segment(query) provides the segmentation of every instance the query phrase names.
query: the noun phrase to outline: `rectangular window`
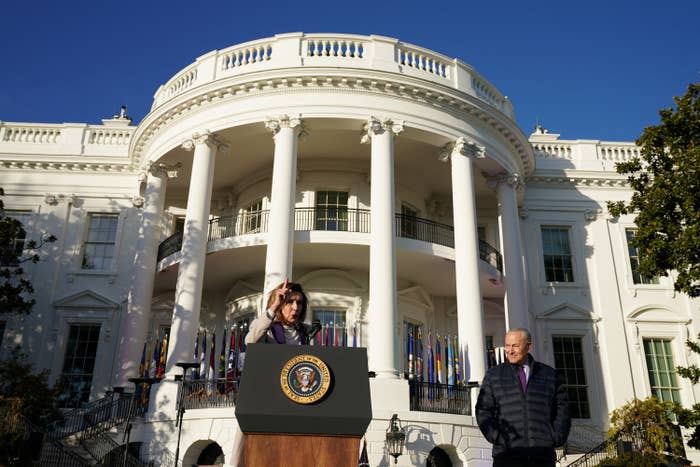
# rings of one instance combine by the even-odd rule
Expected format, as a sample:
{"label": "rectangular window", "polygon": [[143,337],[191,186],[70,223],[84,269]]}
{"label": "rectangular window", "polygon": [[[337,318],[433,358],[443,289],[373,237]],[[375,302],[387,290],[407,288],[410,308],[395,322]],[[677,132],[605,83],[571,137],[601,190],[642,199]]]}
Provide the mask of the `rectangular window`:
{"label": "rectangular window", "polygon": [[185,221],[185,217],[184,217],[179,216],[174,219],[174,223],[173,234],[178,233],[182,234],[184,231]]}
{"label": "rectangular window", "polygon": [[117,228],[119,217],[117,214],[90,214],[88,221],[88,232],[84,247],[82,263],[82,269],[101,270],[106,270],[111,269],[115,247]]}
{"label": "rectangular window", "polygon": [[[321,322],[322,328],[319,334],[321,344],[331,346],[342,346],[347,343],[347,330],[346,311],[342,310],[313,310],[313,319],[317,319]],[[318,343],[318,336],[316,340]]]}
{"label": "rectangular window", "polygon": [[635,234],[635,229],[625,229],[628,251],[633,281],[634,284],[659,284],[659,280],[658,276],[649,277],[639,273],[639,255],[636,247],[632,246],[631,242],[634,238]]}
{"label": "rectangular window", "polygon": [[100,324],[78,324],[70,326],[69,335],[65,355],[63,368],[60,380],[61,392],[58,398],[59,406],[65,408],[75,408],[88,401],[90,394],[100,331]]}
{"label": "rectangular window", "polygon": [[348,231],[348,193],[337,191],[316,191],[316,198],[315,212],[316,222],[316,230],[344,231]]}
{"label": "rectangular window", "polygon": [[572,260],[572,255],[570,245],[570,228],[566,227],[542,227],[541,229],[545,276],[546,281],[551,282],[574,282]]}
{"label": "rectangular window", "polygon": [[[24,249],[27,235],[26,230],[28,223],[31,218],[31,212],[19,211],[5,211],[5,217],[18,221],[21,225],[21,228],[17,230],[11,238],[7,239],[7,243],[3,244],[2,265],[5,266],[17,266],[18,264],[17,259],[22,257]],[[5,254],[7,251],[7,258]]]}
{"label": "rectangular window", "polygon": [[590,411],[587,388],[587,383],[582,346],[582,338],[577,336],[553,336],[553,347],[555,366],[556,370],[564,379],[567,389],[570,413],[572,418],[590,418]]}
{"label": "rectangular window", "polygon": [[676,368],[671,349],[671,339],[655,338],[644,338],[643,341],[648,374],[652,395],[661,401],[672,401],[677,403],[681,403],[680,394],[680,388],[677,383],[676,372]]}
{"label": "rectangular window", "polygon": [[243,234],[256,233],[261,232],[262,210],[262,199],[252,203],[243,210]]}
{"label": "rectangular window", "polygon": [[417,223],[418,211],[410,205],[402,204],[401,210],[401,214],[400,231],[398,234],[399,237],[417,239]]}

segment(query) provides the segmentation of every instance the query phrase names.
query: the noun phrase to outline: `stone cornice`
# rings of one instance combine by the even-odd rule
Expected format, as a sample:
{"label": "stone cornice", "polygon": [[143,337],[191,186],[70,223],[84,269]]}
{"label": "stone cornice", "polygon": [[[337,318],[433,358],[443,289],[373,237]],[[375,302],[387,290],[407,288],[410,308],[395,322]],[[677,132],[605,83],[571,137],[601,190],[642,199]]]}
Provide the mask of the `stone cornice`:
{"label": "stone cornice", "polygon": [[[426,82],[416,78],[397,76],[384,72],[375,72],[370,76],[356,76],[336,75],[326,69],[311,70],[307,68],[299,71],[304,73],[295,76],[287,74],[281,76],[261,77],[250,75],[224,79],[198,87],[186,92],[155,110],[142,121],[132,139],[131,152],[136,163],[141,163],[146,147],[155,134],[170,122],[211,103],[240,99],[255,95],[312,91],[355,92],[386,95],[432,106],[462,119],[476,117],[496,131],[520,158],[526,174],[534,170],[534,154],[532,146],[513,120],[478,98],[438,84]],[[307,75],[311,71],[324,71],[324,75]]]}
{"label": "stone cornice", "polygon": [[527,185],[531,187],[539,185],[546,186],[561,186],[584,187],[619,188],[630,188],[626,178],[621,176],[607,176],[603,174],[589,173],[571,173],[569,174],[538,174],[527,177]]}
{"label": "stone cornice", "polygon": [[134,167],[130,164],[116,164],[93,162],[95,163],[83,162],[58,162],[38,161],[16,160],[2,160],[0,163],[0,169],[19,170],[40,170],[55,171],[88,172],[123,173],[135,173]]}

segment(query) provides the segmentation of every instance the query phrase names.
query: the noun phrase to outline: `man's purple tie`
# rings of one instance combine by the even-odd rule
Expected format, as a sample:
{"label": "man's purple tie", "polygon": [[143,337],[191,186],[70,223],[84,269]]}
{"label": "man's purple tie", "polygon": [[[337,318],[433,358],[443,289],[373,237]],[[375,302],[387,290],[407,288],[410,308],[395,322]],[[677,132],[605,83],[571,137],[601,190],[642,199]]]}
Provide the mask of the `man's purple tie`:
{"label": "man's purple tie", "polygon": [[521,388],[524,394],[526,391],[527,381],[525,372],[524,367],[522,365],[518,367],[517,373]]}

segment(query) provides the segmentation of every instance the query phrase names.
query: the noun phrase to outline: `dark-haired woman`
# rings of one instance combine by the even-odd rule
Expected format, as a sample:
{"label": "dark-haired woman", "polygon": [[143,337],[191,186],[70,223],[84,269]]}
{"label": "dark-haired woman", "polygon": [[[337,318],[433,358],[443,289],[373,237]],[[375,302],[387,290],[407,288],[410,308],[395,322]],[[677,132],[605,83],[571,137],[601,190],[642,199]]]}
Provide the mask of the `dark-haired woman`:
{"label": "dark-haired woman", "polygon": [[272,343],[298,345],[305,345],[309,343],[309,336],[313,328],[304,323],[308,305],[308,301],[300,284],[286,280],[272,291],[268,300],[266,312],[251,322],[245,340],[245,344],[256,343]]}

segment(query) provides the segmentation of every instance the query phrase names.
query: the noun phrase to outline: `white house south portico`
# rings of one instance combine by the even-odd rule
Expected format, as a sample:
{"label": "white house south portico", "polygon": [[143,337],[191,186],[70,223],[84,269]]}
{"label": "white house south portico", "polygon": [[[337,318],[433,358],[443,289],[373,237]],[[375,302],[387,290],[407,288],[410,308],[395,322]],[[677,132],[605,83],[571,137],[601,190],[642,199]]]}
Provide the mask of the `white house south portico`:
{"label": "white house south portico", "polygon": [[[31,222],[33,232],[61,233],[61,243],[32,273],[53,285],[37,294],[37,310],[22,327],[8,322],[2,346],[18,335],[54,381],[64,381],[66,408],[102,399],[112,387],[135,388],[130,378],[154,374],[147,413],[132,420],[131,442],[139,442],[142,457],[167,465],[179,449],[179,465],[232,463],[235,400],[247,323],[265,310],[267,294],[287,277],[301,284],[309,297],[307,320],[318,319],[323,326],[313,345],[366,347],[371,378],[373,419],[366,435],[371,466],[387,464],[383,432],[395,412],[409,429],[401,465],[425,465],[428,459],[443,459],[439,465],[488,466],[491,461],[490,446],[481,436],[471,415],[470,382],[479,383],[489,367],[497,362],[506,328],[529,327],[534,335],[536,357],[567,374],[577,440],[599,441],[607,428],[608,412],[629,399],[617,382],[642,394],[652,393],[647,364],[663,357],[652,349],[666,348],[678,366],[688,362],[681,340],[695,333],[695,309],[664,282],[640,284],[633,272],[632,219],[608,220],[604,203],[630,193],[613,166],[637,150],[632,143],[568,141],[540,130],[528,138],[516,124],[511,102],[467,63],[384,36],[288,33],[205,53],[158,88],[149,114],[134,127],[124,115],[95,126],[0,123],[0,150],[5,208]],[[198,362],[197,378],[176,382],[181,362]],[[695,390],[679,381],[672,387],[687,404],[696,402]],[[668,311],[660,333],[650,325],[660,319],[659,302]],[[187,409],[176,428],[177,408]],[[77,362],[95,361],[93,369]]]}

